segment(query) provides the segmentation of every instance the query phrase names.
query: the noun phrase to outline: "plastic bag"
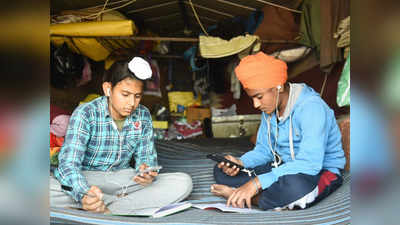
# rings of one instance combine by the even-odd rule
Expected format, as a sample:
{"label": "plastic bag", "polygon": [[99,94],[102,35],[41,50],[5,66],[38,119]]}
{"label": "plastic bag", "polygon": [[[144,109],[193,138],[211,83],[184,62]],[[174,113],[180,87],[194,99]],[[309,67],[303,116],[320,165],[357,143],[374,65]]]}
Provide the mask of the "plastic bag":
{"label": "plastic bag", "polygon": [[346,61],[340,78],[338,82],[337,101],[338,106],[342,107],[345,106],[350,105],[350,55],[349,55]]}
{"label": "plastic bag", "polygon": [[399,87],[400,83],[400,52],[398,49],[398,52],[393,55],[390,59],[387,65],[386,70],[384,74],[383,81],[383,85],[381,93],[381,98],[386,106],[391,111],[396,112],[400,111],[400,104],[398,104],[400,101],[400,91]]}
{"label": "plastic bag", "polygon": [[82,71],[84,67],[85,63],[83,56],[72,52],[65,43],[61,47],[57,47],[51,46],[51,58],[50,62],[51,70],[51,83],[54,87],[59,88],[65,88],[73,86],[76,86],[75,83],[82,78]]}

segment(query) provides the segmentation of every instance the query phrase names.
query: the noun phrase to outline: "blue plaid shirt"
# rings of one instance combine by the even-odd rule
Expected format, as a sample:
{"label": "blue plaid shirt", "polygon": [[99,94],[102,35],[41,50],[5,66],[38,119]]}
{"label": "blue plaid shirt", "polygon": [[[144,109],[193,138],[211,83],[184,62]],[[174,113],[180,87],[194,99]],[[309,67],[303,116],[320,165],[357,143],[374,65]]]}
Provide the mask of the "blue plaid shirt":
{"label": "blue plaid shirt", "polygon": [[58,156],[59,162],[58,168],[54,170],[54,175],[61,184],[72,187],[72,191],[67,193],[71,195],[76,201],[80,201],[83,196],[81,193],[86,193],[90,188],[85,178],[80,171],[84,170],[101,171],[125,169],[129,167],[130,160],[134,155],[136,170],[143,162],[152,167],[157,165],[157,154],[154,145],[151,115],[149,111],[146,107],[139,105],[135,111],[126,118],[122,131],[118,131],[109,112],[108,107],[107,97],[103,96],[89,102],[81,105],[77,107],[70,118],[69,124],[63,145]]}

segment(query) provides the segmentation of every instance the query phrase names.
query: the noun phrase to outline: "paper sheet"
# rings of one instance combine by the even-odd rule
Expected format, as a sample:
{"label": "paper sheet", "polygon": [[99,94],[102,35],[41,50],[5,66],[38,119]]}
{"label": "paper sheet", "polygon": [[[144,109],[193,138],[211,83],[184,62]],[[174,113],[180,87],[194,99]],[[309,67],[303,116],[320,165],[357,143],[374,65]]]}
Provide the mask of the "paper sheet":
{"label": "paper sheet", "polygon": [[240,208],[236,208],[231,206],[229,207],[227,207],[225,203],[215,203],[213,204],[193,204],[192,207],[193,207],[205,210],[206,209],[218,209],[224,212],[229,212],[246,213],[260,213],[264,211],[259,209]]}

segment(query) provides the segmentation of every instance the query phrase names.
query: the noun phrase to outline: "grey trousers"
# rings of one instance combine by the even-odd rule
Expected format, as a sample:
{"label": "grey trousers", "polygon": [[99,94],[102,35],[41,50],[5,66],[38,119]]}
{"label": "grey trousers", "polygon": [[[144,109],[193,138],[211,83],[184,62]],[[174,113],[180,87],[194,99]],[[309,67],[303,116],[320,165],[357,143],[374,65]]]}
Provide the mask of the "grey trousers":
{"label": "grey trousers", "polygon": [[[143,186],[133,181],[133,177],[137,174],[134,169],[124,169],[122,170],[109,172],[97,171],[81,171],[86,178],[89,186],[95,185],[99,187],[104,194],[103,200],[112,214],[150,214],[155,211],[160,207],[183,200],[191,193],[193,186],[191,177],[185,173],[162,173],[157,176],[153,183],[147,186]],[[59,182],[54,177],[50,177],[50,207],[63,207],[82,208],[81,203],[76,201],[69,195],[62,190]],[[118,195],[125,193],[124,197],[117,197]]]}

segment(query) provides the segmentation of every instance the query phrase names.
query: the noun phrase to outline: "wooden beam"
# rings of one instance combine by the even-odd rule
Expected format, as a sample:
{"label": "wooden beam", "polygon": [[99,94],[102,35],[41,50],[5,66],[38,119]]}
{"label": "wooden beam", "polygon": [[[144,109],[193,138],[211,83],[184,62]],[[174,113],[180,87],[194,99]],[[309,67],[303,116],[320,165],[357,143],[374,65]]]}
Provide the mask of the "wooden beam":
{"label": "wooden beam", "polygon": [[179,2],[177,1],[172,1],[170,2],[164,3],[148,7],[137,9],[132,10],[125,12],[127,14],[136,13],[144,11],[153,9],[163,7],[174,4],[176,4]]}
{"label": "wooden beam", "polygon": [[255,0],[258,2],[268,5],[280,8],[285,9],[292,12],[299,13],[301,14],[303,12],[298,10],[293,9],[277,4],[267,1],[263,0]]}
{"label": "wooden beam", "polygon": [[173,17],[179,16],[181,14],[179,13],[176,13],[168,15],[157,17],[155,17],[143,20],[146,22],[153,22],[158,20],[167,19]]}
{"label": "wooden beam", "polygon": [[248,6],[246,6],[239,4],[228,1],[222,0],[216,0],[219,2],[233,6],[248,10],[252,11],[256,11],[256,9]]}
{"label": "wooden beam", "polygon": [[143,37],[133,36],[130,36],[126,37],[108,37],[111,39],[125,39],[125,38],[133,40],[144,40],[159,41],[163,41],[180,42],[198,42],[198,38],[189,38],[171,37]]}
{"label": "wooden beam", "polygon": [[[211,21],[211,22],[215,23],[219,22],[217,20],[204,16],[199,16],[200,19],[205,20]],[[189,15],[191,18],[195,18],[195,15],[193,13],[189,13]],[[197,22],[196,20],[196,25],[198,25]]]}
{"label": "wooden beam", "polygon": [[[136,36],[105,36],[100,38],[106,39],[125,40],[129,39],[130,40],[141,40],[160,41],[183,42],[197,42],[200,40],[197,38],[192,38],[172,37],[156,37]],[[295,40],[277,40],[269,39],[271,40],[266,39],[268,40],[261,40],[262,43],[284,44],[290,44],[288,43],[295,44],[299,42]],[[75,36],[55,35],[50,35],[53,36],[76,37],[77,38],[97,38],[94,36]]]}
{"label": "wooden beam", "polygon": [[[217,14],[226,16],[231,18],[235,17],[231,14],[227,13],[216,10],[200,5],[193,3],[193,6],[198,8],[206,10]],[[184,1],[184,3],[189,6],[190,6],[190,3],[188,1]]]}
{"label": "wooden beam", "polygon": [[157,55],[151,54],[151,58],[161,58],[176,59],[183,59],[183,56],[181,55]]}
{"label": "wooden beam", "polygon": [[184,4],[183,0],[179,0],[178,3],[180,9],[182,20],[184,23],[184,30],[189,30],[191,29],[191,25],[192,25],[189,20],[187,11]]}

